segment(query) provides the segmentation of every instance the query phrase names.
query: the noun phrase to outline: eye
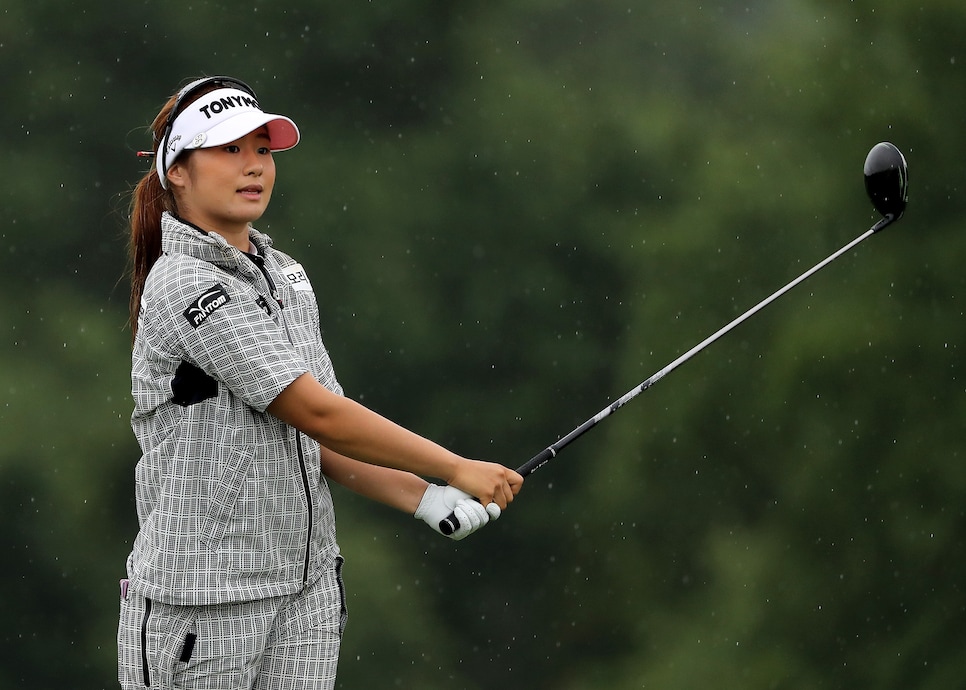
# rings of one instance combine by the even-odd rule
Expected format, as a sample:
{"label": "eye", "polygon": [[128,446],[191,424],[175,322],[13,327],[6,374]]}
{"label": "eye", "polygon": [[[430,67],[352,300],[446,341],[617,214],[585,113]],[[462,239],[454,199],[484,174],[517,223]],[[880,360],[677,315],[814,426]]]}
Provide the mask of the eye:
{"label": "eye", "polygon": [[230,144],[226,146],[225,145],[224,150],[229,153],[236,153],[240,152],[240,147],[236,145],[232,144]]}
{"label": "eye", "polygon": [[258,148],[258,153],[263,155],[272,153],[270,147],[266,146]]}

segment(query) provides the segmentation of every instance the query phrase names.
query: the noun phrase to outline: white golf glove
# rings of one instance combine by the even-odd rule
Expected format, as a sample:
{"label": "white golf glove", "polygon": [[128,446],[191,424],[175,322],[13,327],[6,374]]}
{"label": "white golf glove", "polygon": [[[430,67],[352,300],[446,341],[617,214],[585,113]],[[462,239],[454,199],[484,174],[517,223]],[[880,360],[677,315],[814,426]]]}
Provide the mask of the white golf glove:
{"label": "white golf glove", "polygon": [[[502,512],[496,503],[490,503],[485,507],[472,496],[452,486],[439,486],[431,483],[427,488],[414,514],[415,518],[423,520],[435,531],[454,540],[460,540],[468,536],[486,524],[490,519],[497,520]],[[450,534],[446,534],[439,526],[445,520],[452,522],[455,517],[455,530]]]}

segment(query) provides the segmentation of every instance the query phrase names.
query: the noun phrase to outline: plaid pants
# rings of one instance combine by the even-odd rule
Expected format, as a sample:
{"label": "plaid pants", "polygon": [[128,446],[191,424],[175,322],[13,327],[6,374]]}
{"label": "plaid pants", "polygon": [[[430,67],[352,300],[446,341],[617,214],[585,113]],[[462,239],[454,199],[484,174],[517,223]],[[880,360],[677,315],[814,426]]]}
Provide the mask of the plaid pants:
{"label": "plaid pants", "polygon": [[271,599],[206,606],[177,606],[149,600],[133,592],[122,594],[118,638],[118,674],[121,687],[125,690],[152,688],[195,690],[267,690],[332,689],[335,685],[339,649],[347,615],[341,569],[342,560],[339,556],[333,569],[300,593]]}

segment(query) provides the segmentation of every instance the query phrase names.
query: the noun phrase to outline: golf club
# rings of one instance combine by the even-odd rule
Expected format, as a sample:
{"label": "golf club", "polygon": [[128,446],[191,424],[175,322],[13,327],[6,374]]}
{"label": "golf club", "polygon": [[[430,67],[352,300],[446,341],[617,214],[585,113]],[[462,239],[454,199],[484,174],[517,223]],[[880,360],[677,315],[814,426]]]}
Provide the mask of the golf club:
{"label": "golf club", "polygon": [[[517,472],[525,477],[551,460],[565,447],[578,438],[699,352],[784,294],[868,238],[902,217],[907,203],[908,179],[907,163],[899,149],[889,142],[882,142],[875,145],[868,154],[864,166],[865,189],[875,208],[882,216],[870,229],[702,341],[602,410],[519,467]],[[460,525],[453,513],[438,524],[444,534],[452,534]]]}

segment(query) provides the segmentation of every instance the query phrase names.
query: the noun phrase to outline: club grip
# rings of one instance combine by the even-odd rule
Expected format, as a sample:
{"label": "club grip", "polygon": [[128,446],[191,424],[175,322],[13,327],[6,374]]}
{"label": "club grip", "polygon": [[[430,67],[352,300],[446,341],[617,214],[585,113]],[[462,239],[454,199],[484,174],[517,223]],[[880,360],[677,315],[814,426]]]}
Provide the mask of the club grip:
{"label": "club grip", "polygon": [[[516,470],[521,476],[526,477],[551,459],[557,454],[553,447],[548,447],[533,457]],[[460,526],[459,521],[454,512],[451,512],[449,516],[440,521],[438,525],[440,532],[446,536],[450,536],[458,530]]]}
{"label": "club grip", "polygon": [[440,531],[447,536],[451,536],[460,527],[460,523],[453,511],[448,517],[441,520],[438,526]]}
{"label": "club grip", "polygon": [[518,468],[517,471],[521,476],[526,477],[550,460],[556,455],[556,449],[552,446],[543,450]]}

